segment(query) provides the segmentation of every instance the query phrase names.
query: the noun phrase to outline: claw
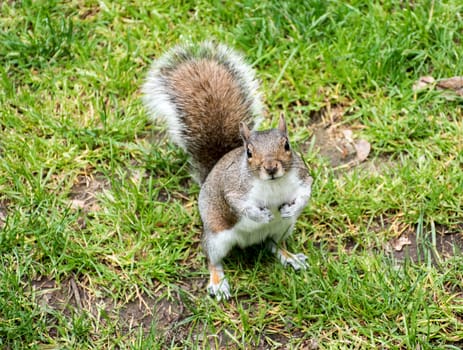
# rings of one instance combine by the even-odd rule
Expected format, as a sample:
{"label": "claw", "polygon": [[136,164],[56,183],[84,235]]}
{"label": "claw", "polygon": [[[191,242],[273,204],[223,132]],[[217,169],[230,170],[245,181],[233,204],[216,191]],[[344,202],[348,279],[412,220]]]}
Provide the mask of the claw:
{"label": "claw", "polygon": [[308,268],[308,265],[306,261],[308,257],[301,253],[296,253],[298,254],[291,254],[287,257],[286,262],[286,264],[290,264],[296,271],[299,270],[304,270]]}

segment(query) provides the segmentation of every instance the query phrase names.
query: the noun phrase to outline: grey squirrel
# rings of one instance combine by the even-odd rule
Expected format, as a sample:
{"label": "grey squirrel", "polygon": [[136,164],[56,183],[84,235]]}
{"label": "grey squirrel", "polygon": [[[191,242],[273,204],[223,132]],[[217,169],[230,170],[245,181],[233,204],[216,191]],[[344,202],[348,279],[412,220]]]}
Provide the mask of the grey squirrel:
{"label": "grey squirrel", "polygon": [[201,187],[198,201],[200,214],[203,224],[202,245],[208,261],[210,280],[207,288],[208,292],[219,300],[231,298],[230,288],[222,266],[222,260],[234,246],[246,247],[263,241],[284,265],[291,265],[295,270],[307,268],[306,255],[290,253],[286,250],[284,241],[291,235],[295,222],[309,200],[313,180],[300,156],[293,151],[288,138],[285,120],[281,114],[277,128],[261,131],[254,131],[262,118],[263,108],[257,82],[252,68],[244,62],[242,56],[225,45],[208,42],[176,46],[153,63],[142,89],[144,103],[151,117],[164,119],[167,123],[171,140],[185,150],[190,157],[196,179]]}

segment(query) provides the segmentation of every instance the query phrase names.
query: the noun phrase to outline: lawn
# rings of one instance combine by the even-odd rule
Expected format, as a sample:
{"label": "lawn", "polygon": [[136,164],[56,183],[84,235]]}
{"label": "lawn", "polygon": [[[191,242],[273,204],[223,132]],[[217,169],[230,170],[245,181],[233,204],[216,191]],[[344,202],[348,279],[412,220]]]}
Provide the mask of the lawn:
{"label": "lawn", "polygon": [[[0,349],[461,349],[463,341],[463,86],[458,90],[442,88],[442,80],[463,75],[463,4],[459,1],[245,1],[241,3],[214,1],[3,1],[0,5]],[[297,272],[282,267],[261,247],[233,251],[224,263],[232,290],[231,300],[218,303],[206,294],[208,274],[200,244],[201,224],[197,206],[199,187],[190,178],[186,155],[166,140],[165,125],[149,123],[139,93],[151,61],[176,43],[213,39],[240,50],[257,71],[266,105],[265,127],[275,124],[280,111],[286,114],[292,143],[303,156],[314,179],[312,199],[299,220],[288,246],[307,255],[310,268]],[[431,76],[438,82],[418,91],[417,80]],[[359,157],[358,144],[372,146],[367,158]]]}

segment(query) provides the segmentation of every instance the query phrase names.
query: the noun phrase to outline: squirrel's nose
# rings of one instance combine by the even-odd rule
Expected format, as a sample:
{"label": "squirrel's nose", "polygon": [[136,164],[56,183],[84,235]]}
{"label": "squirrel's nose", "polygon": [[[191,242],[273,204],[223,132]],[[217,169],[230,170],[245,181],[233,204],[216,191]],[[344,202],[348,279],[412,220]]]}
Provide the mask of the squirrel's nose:
{"label": "squirrel's nose", "polygon": [[264,168],[268,175],[272,176],[276,174],[278,170],[278,164],[276,163],[270,163],[265,165],[264,164]]}

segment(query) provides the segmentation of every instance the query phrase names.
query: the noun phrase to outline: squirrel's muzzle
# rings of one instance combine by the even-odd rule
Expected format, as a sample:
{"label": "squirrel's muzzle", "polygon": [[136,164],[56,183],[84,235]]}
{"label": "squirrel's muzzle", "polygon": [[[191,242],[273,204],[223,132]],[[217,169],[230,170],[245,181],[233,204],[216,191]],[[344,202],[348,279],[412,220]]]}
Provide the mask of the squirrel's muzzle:
{"label": "squirrel's muzzle", "polygon": [[272,179],[282,176],[282,169],[281,164],[277,161],[273,160],[271,161],[266,161],[263,165],[263,171],[264,169],[266,175]]}

